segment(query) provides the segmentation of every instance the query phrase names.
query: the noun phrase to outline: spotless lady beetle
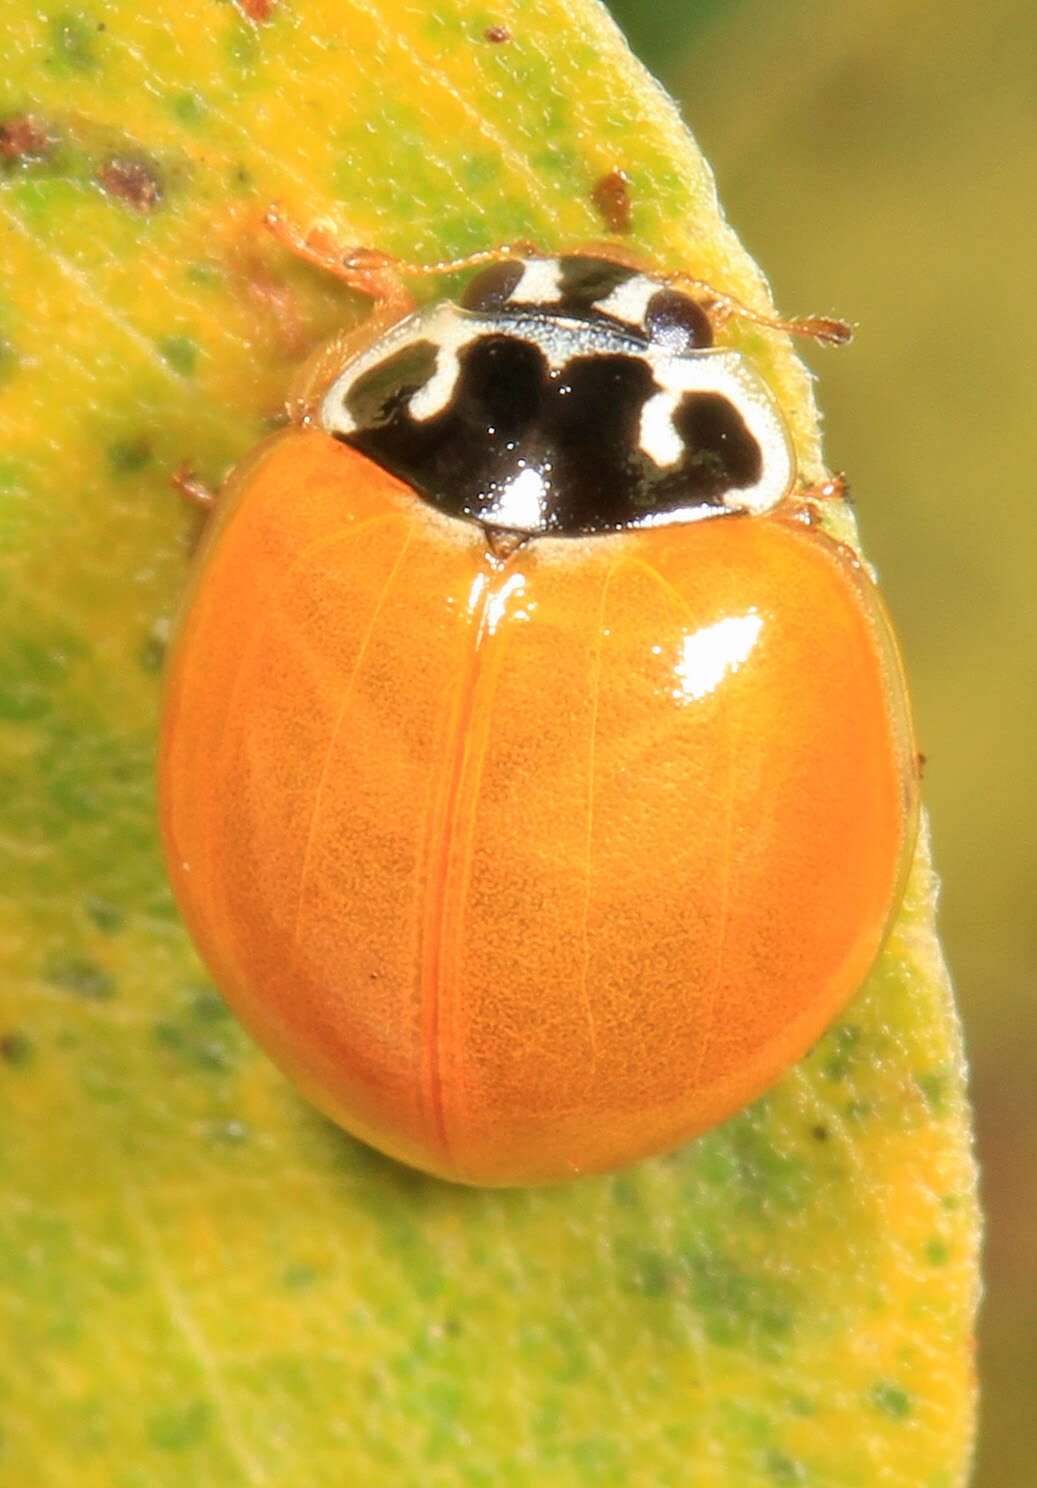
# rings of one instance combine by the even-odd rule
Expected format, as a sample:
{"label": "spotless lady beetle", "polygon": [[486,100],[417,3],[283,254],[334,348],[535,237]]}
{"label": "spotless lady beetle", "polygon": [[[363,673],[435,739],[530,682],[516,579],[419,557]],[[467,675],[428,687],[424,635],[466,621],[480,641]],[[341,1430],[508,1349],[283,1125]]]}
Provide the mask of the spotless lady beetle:
{"label": "spotless lady beetle", "polygon": [[746,356],[713,344],[733,305],[690,281],[639,269],[608,252],[486,254],[458,301],[415,308],[392,261],[370,252],[342,256],[321,232],[299,237],[274,217],[280,238],[374,297],[370,324],[317,353],[291,405],[293,424],[261,444],[230,477],[200,551],[172,653],[160,757],[165,852],[184,917],[217,982],[245,1023],[310,1099],[348,1130],[407,1164],[471,1184],[532,1184],[613,1169],[691,1138],[755,1099],[805,1052],[868,974],[895,909],[916,826],[916,759],[898,654],[877,592],[854,554],[825,534],[816,517],[827,490],[799,490],[791,442],[774,396]]}

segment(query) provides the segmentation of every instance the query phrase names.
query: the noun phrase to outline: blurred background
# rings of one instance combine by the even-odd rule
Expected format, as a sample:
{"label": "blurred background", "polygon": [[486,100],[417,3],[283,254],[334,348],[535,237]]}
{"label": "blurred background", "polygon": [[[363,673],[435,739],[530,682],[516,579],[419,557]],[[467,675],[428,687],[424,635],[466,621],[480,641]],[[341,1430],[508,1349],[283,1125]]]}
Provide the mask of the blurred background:
{"label": "blurred background", "polygon": [[1037,9],[1030,0],[767,0],[610,0],[635,50],[672,93],[716,173],[721,202],[740,237],[770,278],[785,313],[836,312],[860,325],[849,351],[804,351],[819,378],[829,464],[850,477],[865,545],[900,631],[913,691],[937,867],[943,879],[941,927],[965,1022],[987,1213],[986,1298],[980,1333],[981,1437],[975,1488],[1034,1488],[1037,1435],[1037,817],[1034,794],[1037,698],[1037,405]]}

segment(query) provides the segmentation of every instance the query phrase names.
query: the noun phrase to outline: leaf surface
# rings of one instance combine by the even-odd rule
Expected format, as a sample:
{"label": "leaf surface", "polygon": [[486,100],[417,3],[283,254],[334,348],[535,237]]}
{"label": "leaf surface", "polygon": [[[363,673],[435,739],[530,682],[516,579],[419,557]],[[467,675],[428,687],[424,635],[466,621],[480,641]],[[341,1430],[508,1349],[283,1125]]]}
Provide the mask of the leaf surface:
{"label": "leaf surface", "polygon": [[[364,313],[356,297],[282,253],[257,226],[269,201],[304,226],[330,216],[346,239],[431,261],[522,236],[555,248],[606,236],[600,182],[619,169],[629,178],[629,244],[760,306],[767,287],[719,215],[709,172],[670,105],[631,58],[602,10],[585,0],[510,0],[498,6],[368,0],[109,3],[51,11],[8,0],[0,90],[0,854],[0,1073],[5,1196],[0,1212],[0,1476],[13,1487],[142,1488],[371,1482],[406,1485],[608,1484],[954,1488],[963,1481],[971,1443],[976,1211],[958,1028],[932,924],[934,888],[923,840],[899,923],[871,980],[818,1046],[764,1101],[688,1149],[614,1177],[532,1192],[476,1192],[405,1172],[330,1127],[297,1096],[222,1007],[177,920],[157,850],[152,775],[163,644],[195,522],[169,491],[169,474],[185,457],[212,483],[276,422],[291,370],[314,340]],[[807,479],[821,469],[809,382],[784,338],[741,324],[731,335],[756,357],[785,406]]]}

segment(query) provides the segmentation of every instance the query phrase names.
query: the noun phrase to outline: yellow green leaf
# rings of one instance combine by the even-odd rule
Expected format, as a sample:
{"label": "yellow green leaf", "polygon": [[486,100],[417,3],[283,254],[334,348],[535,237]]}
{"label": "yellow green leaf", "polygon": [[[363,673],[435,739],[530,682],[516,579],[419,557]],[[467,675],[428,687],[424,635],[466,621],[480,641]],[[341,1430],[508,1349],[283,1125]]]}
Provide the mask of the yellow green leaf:
{"label": "yellow green leaf", "polygon": [[[169,473],[186,458],[211,483],[276,421],[291,371],[311,343],[364,310],[355,297],[282,252],[259,228],[271,201],[303,227],[328,217],[346,239],[431,261],[521,236],[554,248],[606,236],[601,181],[621,169],[630,182],[629,245],[763,307],[767,286],[719,215],[709,171],[677,117],[591,0],[506,0],[490,9],[461,0],[257,0],[99,1],[49,9],[7,0],[0,81],[0,867],[0,1069],[4,1197],[0,1210],[0,1480],[15,1487],[138,1488],[255,1484],[530,1485],[604,1484],[955,1488],[964,1481],[971,1443],[976,1211],[958,1028],[932,925],[934,890],[924,838],[899,922],[872,979],[817,1047],[763,1102],[681,1152],[614,1177],[532,1192],[481,1192],[452,1187],[398,1168],[332,1128],[297,1096],[228,1015],[179,926],[157,851],[152,774],[163,644],[196,522],[170,491]],[[735,331],[783,400],[808,480],[822,468],[808,380],[784,337],[744,325]]]}

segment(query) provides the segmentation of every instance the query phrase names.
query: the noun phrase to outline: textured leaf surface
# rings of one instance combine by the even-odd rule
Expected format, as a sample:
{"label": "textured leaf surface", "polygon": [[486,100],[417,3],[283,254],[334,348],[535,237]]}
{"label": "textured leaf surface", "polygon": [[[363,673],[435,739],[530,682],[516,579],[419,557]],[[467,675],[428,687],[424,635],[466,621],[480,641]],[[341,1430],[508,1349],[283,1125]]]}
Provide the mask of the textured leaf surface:
{"label": "textured leaf surface", "polygon": [[[672,111],[628,56],[601,10],[575,0],[509,0],[498,7],[347,0],[234,7],[205,0],[50,9],[8,0],[0,75],[0,730],[1,971],[0,1478],[13,1488],[271,1484],[609,1484],[953,1488],[963,1481],[972,1430],[970,1357],[976,1222],[957,1024],[932,927],[933,886],[923,849],[898,927],[872,980],[812,1054],[763,1102],[689,1149],[615,1177],[534,1193],[460,1190],[401,1170],[332,1129],[297,1097],[225,1012],[179,926],[156,851],[152,770],[163,634],[182,582],[192,519],[169,493],[168,474],[185,456],[212,482],[276,420],[290,370],[311,342],[363,308],[312,270],[288,262],[256,225],[272,199],[304,225],[330,213],[347,238],[430,259],[522,236],[556,247],[604,235],[599,182],[618,168],[630,178],[630,242],[758,303],[766,288],[717,213],[710,175]],[[782,338],[741,330],[788,409],[806,475],[819,467],[808,383]]]}

